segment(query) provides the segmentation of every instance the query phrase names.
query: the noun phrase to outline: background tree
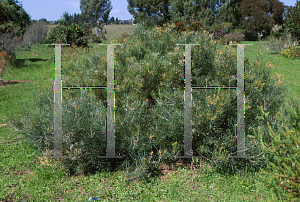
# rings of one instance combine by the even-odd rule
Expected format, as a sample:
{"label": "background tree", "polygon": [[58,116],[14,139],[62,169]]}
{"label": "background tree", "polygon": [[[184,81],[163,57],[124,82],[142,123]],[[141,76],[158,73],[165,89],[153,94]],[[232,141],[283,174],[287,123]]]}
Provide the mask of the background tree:
{"label": "background tree", "polygon": [[18,5],[20,3],[16,0],[0,0],[0,9],[1,13],[0,20],[1,25],[0,26],[0,33],[4,33],[10,30],[17,30],[16,34],[18,37],[22,36],[25,32],[25,28],[30,22],[30,16],[26,13],[22,7],[22,4]]}
{"label": "background tree", "polygon": [[95,27],[99,29],[100,31],[99,36],[104,39],[106,39],[103,31],[104,23],[107,23],[109,14],[112,9],[110,0],[81,0],[80,3],[81,16],[83,20],[83,26],[89,28],[90,30]]}
{"label": "background tree", "polygon": [[44,22],[45,24],[49,24],[49,23],[45,18],[41,18],[40,20],[39,18],[39,22]]}
{"label": "background tree", "polygon": [[279,0],[274,0],[274,4],[272,5],[271,3],[271,6],[273,6],[271,9],[272,14],[271,14],[275,22],[275,24],[279,25],[279,26],[283,25],[283,22],[284,18],[283,20],[284,14],[283,16],[285,9],[285,7],[283,3],[278,1]]}
{"label": "background tree", "polygon": [[115,21],[113,16],[112,18],[111,16],[110,23],[114,24]]}
{"label": "background tree", "polygon": [[245,24],[245,27],[247,31],[255,30],[261,34],[264,32],[264,37],[265,37],[269,36],[273,26],[276,24],[280,24],[279,25],[283,23],[283,18],[284,8],[283,3],[278,1],[279,0],[245,0],[241,2],[240,11],[241,14],[242,12],[242,19],[246,19],[244,20]]}
{"label": "background tree", "polygon": [[114,23],[115,24],[119,24],[119,19],[117,17],[116,20]]}
{"label": "background tree", "polygon": [[244,19],[242,18],[242,14],[240,10],[241,2],[244,0],[230,0],[229,5],[228,12],[227,17],[228,15],[228,22],[232,22],[234,24],[232,24],[234,28],[240,28],[245,29],[245,27],[243,23],[240,22],[244,22]]}
{"label": "background tree", "polygon": [[292,13],[295,7],[291,6],[285,6],[284,15],[284,20],[288,17],[290,13]]}
{"label": "background tree", "polygon": [[1,12],[0,19],[1,24],[0,27],[0,32],[3,33],[7,31],[12,28],[12,24],[11,19],[15,18],[14,17],[13,13],[10,11],[7,5],[8,4],[4,5],[2,1],[0,1],[0,14]]}
{"label": "background tree", "polygon": [[135,20],[139,23],[139,22],[143,22],[147,25],[153,25],[162,26],[162,24],[171,22],[174,23],[180,21],[186,24],[190,24],[196,21],[201,21],[205,26],[209,27],[215,24],[219,24],[218,10],[225,1],[226,0],[162,0],[155,0],[151,1],[145,0],[127,0],[129,5],[128,4],[128,9],[129,13],[133,15]]}
{"label": "background tree", "polygon": [[6,57],[10,57],[12,62],[13,61],[15,60],[15,55],[14,51],[21,43],[22,38],[25,31],[26,26],[30,23],[30,18],[28,14],[26,13],[22,7],[22,4],[18,6],[19,2],[15,0],[0,0],[0,9],[1,13],[0,18],[0,50],[2,50],[6,52]]}
{"label": "background tree", "polygon": [[63,14],[63,16],[61,16],[64,21],[65,24],[68,25],[72,24],[73,20],[73,17],[71,15],[70,16],[66,10]]}
{"label": "background tree", "polygon": [[219,18],[221,22],[233,22],[234,17],[232,12],[232,8],[230,6],[229,0],[226,0],[220,7],[218,11],[219,11],[218,15],[218,19]]}
{"label": "background tree", "polygon": [[22,36],[24,35],[26,25],[28,25],[30,21],[30,16],[23,10],[22,5],[18,5],[19,2],[14,0],[0,0],[0,14],[1,12],[0,19],[0,55],[1,53],[0,60],[0,84],[2,81],[2,77],[4,73],[5,68],[12,62],[14,63],[16,58],[15,53],[16,48],[21,45]]}
{"label": "background tree", "polygon": [[31,47],[27,45],[40,44],[45,44],[44,41],[47,36],[48,31],[47,24],[44,20],[39,20],[38,22],[32,23],[32,21],[28,27],[26,27],[26,32],[24,33],[22,43],[23,47],[27,47],[27,51]]}
{"label": "background tree", "polygon": [[185,0],[183,1],[179,0],[171,1],[169,10],[173,24],[174,23],[182,22],[185,28],[190,27],[193,22],[200,21],[202,24],[204,29],[208,30],[214,33],[214,38],[218,38],[223,35],[229,30],[230,25],[226,25],[220,24],[225,22],[220,16],[220,9],[224,12],[226,0]]}
{"label": "background tree", "polygon": [[127,8],[130,14],[134,16],[134,18],[137,22],[138,23],[144,22],[147,26],[152,26],[156,25],[160,26],[165,23],[171,20],[170,15],[168,10],[170,5],[170,1],[168,0],[155,0],[151,1],[145,0],[127,0],[129,4]]}
{"label": "background tree", "polygon": [[284,21],[284,28],[288,31],[292,33],[292,36],[297,38],[298,42],[300,42],[300,2],[297,1],[295,7],[294,6],[291,10],[290,8],[289,11],[287,18]]}
{"label": "background tree", "polygon": [[80,14],[78,14],[74,13],[72,17],[72,21],[77,24],[79,24],[77,25],[81,24],[81,21]]}
{"label": "background tree", "polygon": [[37,20],[31,20],[30,23],[33,24],[39,21]]}
{"label": "background tree", "polygon": [[250,32],[252,30],[254,30],[256,32],[260,32],[261,34],[262,30],[264,30],[266,26],[269,26],[268,19],[269,19],[267,15],[266,16],[262,8],[262,3],[258,0],[245,0],[241,2],[240,11],[242,14],[242,19],[245,19],[244,22],[246,30]]}
{"label": "background tree", "polygon": [[[241,15],[235,15],[237,14],[233,12],[233,8],[230,3],[229,0],[225,0],[222,5],[221,4],[218,10],[218,18],[220,22],[221,27],[224,35],[228,34],[229,33],[233,30],[238,29],[243,29],[243,26],[242,28],[241,23],[237,23],[237,20],[235,20],[235,16],[239,16],[238,19],[239,20],[241,19]],[[241,30],[240,30],[241,32],[243,31]]]}
{"label": "background tree", "polygon": [[263,0],[262,3],[262,10],[265,12],[263,13],[269,17],[269,28],[268,26],[266,30],[265,28],[266,34],[265,32],[264,36],[269,36],[273,26],[276,25],[282,26],[283,22],[284,6],[282,2],[280,2],[277,0]]}
{"label": "background tree", "polygon": [[84,25],[83,21],[84,22],[80,14],[78,14],[74,13],[73,15],[69,14],[68,13],[67,11],[63,13],[62,20],[58,21],[56,24],[59,22],[64,25],[68,25],[73,24],[79,25],[82,29],[83,27],[83,23]]}

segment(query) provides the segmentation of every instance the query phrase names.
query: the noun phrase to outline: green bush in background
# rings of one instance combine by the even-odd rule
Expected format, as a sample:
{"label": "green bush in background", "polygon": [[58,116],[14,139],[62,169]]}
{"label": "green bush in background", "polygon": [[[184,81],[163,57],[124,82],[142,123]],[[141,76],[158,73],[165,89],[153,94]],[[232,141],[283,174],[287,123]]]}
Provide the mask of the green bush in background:
{"label": "green bush in background", "polygon": [[299,46],[295,46],[289,47],[291,46],[286,47],[285,49],[280,52],[283,57],[294,59],[295,58],[300,58],[300,46],[298,45]]}
{"label": "green bush in background", "polygon": [[57,43],[70,44],[71,47],[73,44],[79,47],[87,47],[88,45],[87,41],[85,38],[85,37],[88,33],[85,31],[75,24],[67,25],[63,25],[59,23],[56,27],[52,29],[49,35],[45,40],[45,43],[48,44]]}

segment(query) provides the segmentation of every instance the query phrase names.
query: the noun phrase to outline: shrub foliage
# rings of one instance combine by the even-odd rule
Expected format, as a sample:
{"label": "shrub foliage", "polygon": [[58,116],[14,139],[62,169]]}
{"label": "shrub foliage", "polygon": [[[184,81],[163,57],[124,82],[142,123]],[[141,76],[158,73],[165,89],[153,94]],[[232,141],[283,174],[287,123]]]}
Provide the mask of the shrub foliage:
{"label": "shrub foliage", "polygon": [[290,31],[293,35],[293,36],[297,38],[298,44],[300,43],[300,25],[299,21],[300,17],[300,2],[297,1],[295,7],[293,7],[293,12],[289,13],[289,14],[285,20],[284,21],[284,26],[286,30]]}
{"label": "shrub foliage", "polygon": [[[205,31],[189,32],[174,32],[175,25],[165,25],[161,27],[148,29],[144,24],[139,24],[130,37],[124,37],[119,41],[112,41],[124,45],[115,47],[115,130],[116,140],[115,148],[116,154],[126,157],[119,162],[118,168],[130,170],[129,174],[141,179],[148,179],[159,174],[160,163],[170,160],[176,162],[175,155],[183,156],[184,122],[184,47],[175,44],[200,44],[192,47],[192,86],[201,87],[205,86],[208,79],[208,86],[237,86],[236,74],[237,56],[233,47],[229,46],[218,48],[218,43]],[[255,142],[255,137],[253,129],[261,125],[267,125],[267,120],[272,123],[284,101],[284,94],[285,88],[281,86],[283,79],[279,74],[276,78],[270,78],[270,71],[272,65],[263,61],[263,55],[259,55],[258,61],[244,60],[245,72],[245,134],[246,154],[255,157],[251,160],[227,158],[236,154],[235,126],[236,122],[236,92],[232,89],[193,89],[192,108],[193,125],[192,130],[194,156],[204,156],[219,172],[234,172],[244,169],[246,165],[251,165],[254,170],[266,166],[264,160],[260,155],[262,151],[262,145]],[[112,168],[115,159],[100,159],[96,157],[105,155],[106,142],[105,133],[106,92],[100,96],[93,93],[88,94],[81,90],[69,94],[65,94],[63,107],[64,151],[74,159],[62,159],[70,169],[77,173],[83,170]],[[39,97],[38,110],[28,117],[37,117],[30,120],[26,133],[32,143],[44,150],[53,148],[53,128],[48,126],[53,126],[53,90]],[[80,60],[77,55],[75,64],[70,64],[66,69],[76,68],[66,83],[91,86],[96,83],[105,86],[107,74],[106,65],[103,61],[107,55],[96,55],[86,58],[84,54]],[[264,120],[258,120],[259,106],[270,115]],[[271,137],[267,134],[262,137],[263,142],[270,143]],[[90,75],[84,76],[88,72],[97,72],[94,76]],[[273,131],[277,130],[279,126],[273,125]]]}
{"label": "shrub foliage", "polygon": [[[257,139],[261,141],[262,148],[266,157],[267,167],[260,172],[260,178],[264,180],[266,185],[270,188],[273,188],[278,196],[284,191],[286,192],[289,198],[289,201],[299,201],[300,193],[299,173],[300,171],[299,151],[300,145],[300,119],[299,102],[293,101],[286,104],[286,109],[281,108],[276,117],[280,117],[282,125],[279,127],[279,122],[277,123],[279,128],[280,128],[280,132],[276,134],[272,129],[268,121],[269,135],[271,139],[271,143],[267,143],[262,140],[263,134],[266,133],[261,127],[258,127],[258,133],[256,133]],[[264,119],[267,115],[261,109],[261,115],[260,119]],[[287,119],[282,115],[288,113],[289,119]],[[288,126],[292,126],[292,129]],[[289,124],[285,123],[289,122]]]}
{"label": "shrub foliage", "polygon": [[6,68],[7,68],[9,64],[15,64],[16,58],[15,49],[16,51],[17,47],[21,45],[21,40],[18,36],[17,37],[15,32],[11,30],[12,31],[7,31],[6,33],[0,34],[0,76],[0,81],[2,84],[2,76],[4,75],[5,69]]}
{"label": "shrub foliage", "polygon": [[87,47],[88,45],[87,40],[83,37],[86,36],[88,34],[86,30],[81,29],[80,27],[75,24],[68,25],[64,25],[64,26],[59,23],[56,27],[52,29],[49,35],[45,40],[45,43],[48,44],[57,43],[70,44],[71,47],[73,44],[79,47]]}

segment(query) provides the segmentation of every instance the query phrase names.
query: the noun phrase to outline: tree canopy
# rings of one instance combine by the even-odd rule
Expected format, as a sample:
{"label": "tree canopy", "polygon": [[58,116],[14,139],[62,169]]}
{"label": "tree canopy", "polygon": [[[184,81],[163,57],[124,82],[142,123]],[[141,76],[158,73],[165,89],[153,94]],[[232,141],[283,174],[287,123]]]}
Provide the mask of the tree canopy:
{"label": "tree canopy", "polygon": [[104,23],[107,23],[109,19],[108,17],[110,12],[112,9],[110,0],[81,0],[80,3],[80,9],[82,13],[80,14],[82,18],[83,18],[85,22],[91,24],[93,27],[96,26],[98,27]]}
{"label": "tree canopy", "polygon": [[144,22],[149,25],[158,24],[162,25],[161,24],[165,23],[170,20],[170,14],[169,16],[168,6],[170,5],[169,0],[155,0],[151,1],[143,0],[127,0],[129,4],[127,8],[130,14],[133,15],[135,20],[139,23]]}
{"label": "tree canopy", "polygon": [[17,0],[0,0],[0,10],[1,14],[0,19],[1,24],[0,27],[0,33],[4,33],[11,30],[17,30],[16,34],[17,36],[21,36],[25,33],[25,29],[28,24],[29,26],[30,21],[30,17],[25,11],[22,7],[22,3],[21,5]]}
{"label": "tree canopy", "polygon": [[83,23],[83,20],[81,14],[78,14],[74,13],[73,15],[69,14],[66,10],[61,17],[63,18],[59,21],[59,23],[65,25],[69,25],[73,23],[79,25],[82,29],[83,25],[82,27]]}
{"label": "tree canopy", "polygon": [[296,39],[299,40],[299,44],[300,42],[300,2],[297,2],[295,6],[295,7],[290,8],[287,16],[285,20],[284,21],[284,26],[288,31],[292,32],[293,36],[298,38]]}
{"label": "tree canopy", "polygon": [[284,8],[283,3],[278,1],[279,0],[243,0],[241,3],[240,10],[241,15],[242,13],[242,19],[245,19],[245,26],[247,31],[254,30],[258,31],[261,33],[265,31],[267,36],[270,35],[270,31],[271,31],[273,26],[277,24],[282,26],[283,22],[283,18]]}
{"label": "tree canopy", "polygon": [[192,22],[197,21],[201,21],[203,25],[207,28],[223,22],[230,22],[235,29],[239,27],[248,30],[256,30],[261,33],[264,29],[269,35],[271,28],[275,25],[283,25],[283,16],[288,7],[283,5],[283,3],[278,0],[151,0],[153,1],[145,0],[127,0],[129,5],[127,7],[130,14],[132,14],[137,22],[144,22],[150,24],[162,25],[163,23],[179,21],[190,24]]}
{"label": "tree canopy", "polygon": [[130,14],[134,16],[134,19],[138,22],[144,22],[150,24],[162,25],[163,23],[179,21],[189,23],[196,20],[204,22],[204,24],[209,25],[215,24],[219,21],[216,16],[218,13],[218,9],[225,0],[171,0],[155,0],[151,1],[145,0],[127,0],[129,5],[127,7]]}

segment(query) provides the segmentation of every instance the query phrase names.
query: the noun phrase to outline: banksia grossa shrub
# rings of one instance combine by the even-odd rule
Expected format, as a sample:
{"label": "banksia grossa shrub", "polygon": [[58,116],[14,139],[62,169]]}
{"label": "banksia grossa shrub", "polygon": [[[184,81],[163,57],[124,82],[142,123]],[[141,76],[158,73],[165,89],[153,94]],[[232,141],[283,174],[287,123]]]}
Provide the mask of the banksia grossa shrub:
{"label": "banksia grossa shrub", "polygon": [[[182,156],[184,152],[184,64],[185,49],[176,46],[176,44],[200,44],[193,47],[191,53],[193,77],[191,86],[237,86],[236,74],[237,52],[230,46],[220,47],[206,31],[194,33],[189,32],[176,34],[173,30],[174,24],[170,27],[156,28],[151,29],[139,24],[129,39],[123,41],[121,46],[115,47],[115,115],[115,156],[124,156],[119,169],[126,169],[137,178],[146,178],[150,179],[158,173],[160,164],[166,160],[173,160],[176,155]],[[257,158],[245,162],[228,158],[236,155],[236,138],[235,127],[237,119],[236,91],[216,89],[211,90],[193,91],[192,118],[193,156],[202,156],[211,160],[211,165],[223,172],[238,171],[250,164],[253,169],[262,167],[264,159],[259,157],[262,148],[252,139],[254,132],[250,129],[260,126],[267,126],[266,121],[271,121],[284,101],[283,93],[287,90],[280,86],[282,79],[270,78],[270,70],[272,66],[270,63],[265,64],[262,59],[252,62],[245,58],[244,62],[245,104],[245,145],[247,150],[246,154]],[[63,127],[65,131],[64,151],[69,152],[71,156],[78,157],[75,161],[68,159],[66,163],[78,171],[87,168],[101,170],[115,161],[103,160],[96,157],[105,155],[106,141],[106,105],[106,90],[99,98],[98,103],[92,104],[97,97],[94,92],[90,97],[83,90],[77,93],[78,101],[70,98],[63,111]],[[36,106],[46,106],[42,112],[33,111],[42,118],[38,120],[28,120],[35,124],[24,133],[30,135],[34,142],[44,138],[54,138],[53,133],[48,127],[53,121],[53,112],[50,107],[53,103],[53,90],[48,97],[42,96]],[[98,61],[106,59],[100,55],[90,56],[79,65],[85,68],[77,72],[100,72],[96,77],[88,75],[79,80],[83,85],[77,86],[95,86],[83,84],[94,81],[104,86],[107,75],[107,66]],[[257,120],[258,107],[264,105],[270,116],[265,120]],[[267,143],[271,138],[266,135],[261,138]],[[67,69],[76,68],[76,65],[70,65]],[[272,125],[275,132],[279,126]],[[182,23],[177,22],[179,27],[183,28]],[[63,100],[67,100],[67,95],[65,95]],[[72,79],[77,78],[72,74]],[[206,84],[206,79],[211,80]],[[77,84],[75,79],[72,83]],[[42,119],[44,124],[40,124]]]}
{"label": "banksia grossa shrub", "polygon": [[197,31],[199,30],[202,25],[203,24],[199,21],[195,21],[197,22],[193,22],[190,27],[190,30]]}
{"label": "banksia grossa shrub", "polygon": [[175,29],[178,33],[179,32],[185,31],[184,24],[181,22],[179,22],[175,24]]}
{"label": "banksia grossa shrub", "polygon": [[[263,151],[266,157],[267,167],[260,172],[260,177],[266,184],[269,188],[273,188],[278,196],[285,191],[290,200],[287,201],[299,201],[300,193],[300,185],[299,181],[300,179],[299,175],[300,169],[299,153],[300,139],[300,130],[299,126],[300,116],[299,104],[300,103],[293,99],[289,103],[285,103],[286,109],[281,108],[281,109],[277,116],[281,121],[281,128],[280,126],[280,122],[277,123],[279,129],[281,130],[275,133],[272,129],[269,122],[267,122],[267,126],[263,127],[270,129],[264,131],[268,132],[271,139],[270,143],[261,141]],[[264,132],[260,126],[259,125],[256,135],[258,139],[262,139]],[[267,115],[263,111],[261,105],[261,113],[263,115],[258,118],[263,120]],[[287,116],[283,116],[283,114],[289,115],[287,120]],[[285,130],[284,132],[283,127]]]}

